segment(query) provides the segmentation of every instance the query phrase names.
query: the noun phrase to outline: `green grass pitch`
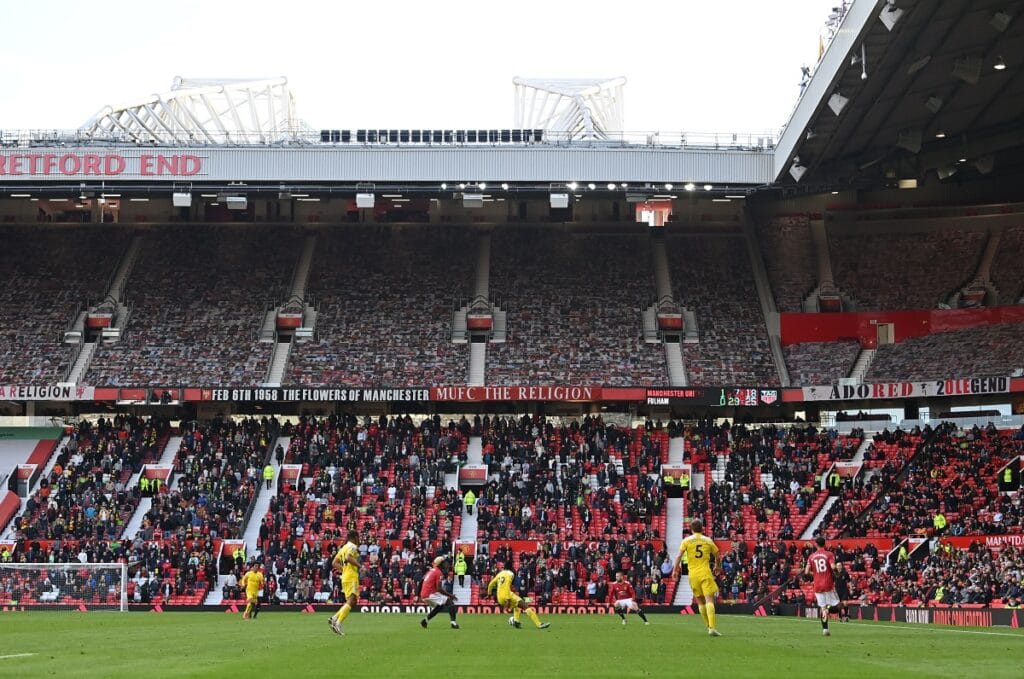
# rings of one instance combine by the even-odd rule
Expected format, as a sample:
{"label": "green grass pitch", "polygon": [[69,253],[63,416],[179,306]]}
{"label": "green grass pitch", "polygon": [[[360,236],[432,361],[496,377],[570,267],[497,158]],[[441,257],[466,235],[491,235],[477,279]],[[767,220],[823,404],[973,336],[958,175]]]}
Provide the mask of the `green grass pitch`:
{"label": "green grass pitch", "polygon": [[650,627],[631,615],[626,626],[614,615],[545,616],[553,624],[549,630],[535,630],[524,615],[522,630],[512,629],[503,615],[460,615],[461,630],[449,630],[446,616],[436,617],[426,631],[417,624],[421,616],[409,614],[353,614],[346,623],[346,636],[340,637],[328,630],[327,615],[264,610],[256,621],[244,621],[235,613],[70,613],[35,612],[0,614],[0,677],[204,677],[260,679],[266,677],[455,677],[476,679],[482,677],[748,677],[935,677],[939,676],[1022,677],[1023,630],[1001,628],[982,630],[863,622],[831,623],[832,637],[823,637],[817,620],[719,616],[720,639],[707,637],[699,616],[652,615]]}

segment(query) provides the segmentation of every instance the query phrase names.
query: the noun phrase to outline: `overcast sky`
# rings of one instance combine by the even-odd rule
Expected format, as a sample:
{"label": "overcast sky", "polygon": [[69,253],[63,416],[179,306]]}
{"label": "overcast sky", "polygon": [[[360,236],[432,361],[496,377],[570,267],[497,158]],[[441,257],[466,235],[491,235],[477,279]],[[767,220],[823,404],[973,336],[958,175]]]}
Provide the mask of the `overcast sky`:
{"label": "overcast sky", "polygon": [[300,116],[316,128],[493,128],[513,125],[513,77],[625,77],[625,126],[628,131],[751,132],[777,131],[786,121],[797,98],[801,64],[816,63],[819,35],[836,0],[626,1],[602,3],[524,0],[515,3],[467,2],[306,2],[302,0],[215,0],[159,3],[142,0],[17,0],[4,6],[5,37],[0,43],[0,129],[77,128],[102,106],[169,89],[175,75],[199,78],[288,76]]}

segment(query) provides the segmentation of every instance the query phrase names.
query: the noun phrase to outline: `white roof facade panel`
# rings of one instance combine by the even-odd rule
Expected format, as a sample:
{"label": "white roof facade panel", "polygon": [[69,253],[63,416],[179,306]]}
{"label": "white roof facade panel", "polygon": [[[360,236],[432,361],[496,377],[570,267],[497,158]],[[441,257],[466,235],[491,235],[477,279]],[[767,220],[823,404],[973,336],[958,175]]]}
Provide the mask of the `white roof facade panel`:
{"label": "white roof facade panel", "polygon": [[237,181],[268,182],[451,182],[456,181],[529,182],[607,181],[624,182],[707,182],[717,184],[767,184],[773,180],[772,152],[762,151],[632,147],[426,147],[352,146],[268,147],[170,147],[108,146],[7,148],[0,150],[0,183],[64,181],[224,182]]}

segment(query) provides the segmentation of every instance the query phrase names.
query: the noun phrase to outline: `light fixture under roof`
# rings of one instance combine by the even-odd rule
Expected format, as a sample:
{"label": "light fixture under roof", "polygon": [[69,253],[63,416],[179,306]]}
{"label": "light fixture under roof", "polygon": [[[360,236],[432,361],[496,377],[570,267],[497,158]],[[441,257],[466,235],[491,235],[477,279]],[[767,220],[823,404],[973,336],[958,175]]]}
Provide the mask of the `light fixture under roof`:
{"label": "light fixture under roof", "polygon": [[501,186],[502,190],[508,190],[509,186],[508,183],[502,183]]}
{"label": "light fixture under roof", "polygon": [[578,187],[578,186],[577,182],[573,181],[568,183],[567,186],[570,190],[571,191],[576,191]]}
{"label": "light fixture under roof", "polygon": [[996,11],[989,22],[990,26],[997,31],[1001,33],[1007,29],[1012,19],[1011,15],[1003,11]]}
{"label": "light fixture under roof", "polygon": [[694,191],[696,187],[693,183],[688,183],[683,187],[686,191],[690,192]]}
{"label": "light fixture under roof", "polygon": [[441,183],[440,187],[442,190],[446,190],[447,188],[447,184],[445,183]]}
{"label": "light fixture under roof", "polygon": [[479,182],[478,185],[479,188],[482,192],[482,190],[486,190],[487,185],[486,182]]}
{"label": "light fixture under roof", "polygon": [[941,130],[940,130],[935,133],[935,138],[939,139],[943,139],[947,136],[945,132]]}
{"label": "light fixture under roof", "polygon": [[596,189],[596,185],[593,183],[589,183],[586,187],[590,190],[594,190]]}
{"label": "light fixture under roof", "polygon": [[673,184],[669,183],[666,183],[664,186],[665,190],[671,191],[673,188]]}
{"label": "light fixture under roof", "polygon": [[607,186],[608,190],[612,190],[616,189],[616,184],[612,183],[608,183]]}
{"label": "light fixture under roof", "polygon": [[882,9],[878,17],[888,31],[892,31],[897,23],[903,15],[905,11],[895,6],[894,0],[890,0]]}
{"label": "light fixture under roof", "polygon": [[1005,70],[1007,67],[1005,62],[1002,56],[998,56],[993,66],[993,69],[999,71]]}
{"label": "light fixture under roof", "polygon": [[703,189],[706,191],[711,191],[713,187],[711,184],[704,184]]}

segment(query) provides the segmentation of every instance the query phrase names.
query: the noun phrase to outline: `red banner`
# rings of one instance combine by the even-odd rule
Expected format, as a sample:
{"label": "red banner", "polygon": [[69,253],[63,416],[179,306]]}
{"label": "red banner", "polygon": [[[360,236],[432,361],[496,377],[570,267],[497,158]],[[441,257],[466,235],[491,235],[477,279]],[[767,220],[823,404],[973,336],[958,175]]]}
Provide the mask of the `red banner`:
{"label": "red banner", "polygon": [[977,326],[1010,323],[1024,323],[1024,305],[970,309],[899,311],[881,311],[834,313],[780,313],[780,325],[782,344],[789,345],[807,342],[829,342],[841,340],[859,340],[862,344],[877,340],[877,325],[893,323],[894,341],[899,342],[912,337],[926,336],[933,333],[964,329]]}
{"label": "red banner", "polygon": [[602,401],[602,391],[601,387],[567,386],[444,386],[430,388],[430,401],[454,401],[463,402],[496,401]]}

